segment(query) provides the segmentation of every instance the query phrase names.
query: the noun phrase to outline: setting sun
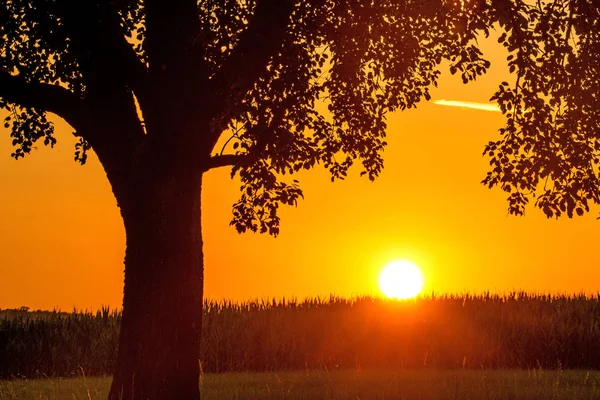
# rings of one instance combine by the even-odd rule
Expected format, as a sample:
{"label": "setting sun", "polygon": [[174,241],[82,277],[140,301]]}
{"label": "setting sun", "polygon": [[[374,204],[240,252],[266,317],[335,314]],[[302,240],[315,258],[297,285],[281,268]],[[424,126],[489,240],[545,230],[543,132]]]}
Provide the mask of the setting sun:
{"label": "setting sun", "polygon": [[414,297],[420,293],[423,287],[424,280],[421,270],[412,262],[404,260],[399,260],[388,263],[381,272],[379,278],[380,289],[386,297],[400,299],[406,299]]}

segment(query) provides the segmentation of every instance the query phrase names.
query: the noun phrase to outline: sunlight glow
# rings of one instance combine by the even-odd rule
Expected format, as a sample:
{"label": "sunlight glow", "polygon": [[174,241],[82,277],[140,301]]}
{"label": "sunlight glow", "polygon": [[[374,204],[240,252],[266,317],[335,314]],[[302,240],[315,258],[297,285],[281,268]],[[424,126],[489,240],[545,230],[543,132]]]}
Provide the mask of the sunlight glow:
{"label": "sunlight glow", "polygon": [[405,260],[398,260],[388,263],[381,272],[379,278],[380,289],[386,297],[400,299],[408,299],[417,296],[422,290],[424,282],[423,276],[421,270],[412,262]]}
{"label": "sunlight glow", "polygon": [[463,108],[480,110],[494,112],[501,112],[500,108],[496,105],[491,103],[483,103],[463,101],[448,100],[440,99],[442,100],[437,100],[432,103],[443,106],[458,107]]}

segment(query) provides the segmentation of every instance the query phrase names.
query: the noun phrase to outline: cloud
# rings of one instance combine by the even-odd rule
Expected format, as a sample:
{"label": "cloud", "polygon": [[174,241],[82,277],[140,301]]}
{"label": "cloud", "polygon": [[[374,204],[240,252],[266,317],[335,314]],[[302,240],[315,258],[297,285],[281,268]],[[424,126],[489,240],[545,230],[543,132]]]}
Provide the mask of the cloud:
{"label": "cloud", "polygon": [[435,100],[433,103],[438,105],[464,108],[480,110],[494,112],[501,112],[499,108],[496,104],[488,103],[470,102],[466,101],[446,100],[440,99],[442,100]]}

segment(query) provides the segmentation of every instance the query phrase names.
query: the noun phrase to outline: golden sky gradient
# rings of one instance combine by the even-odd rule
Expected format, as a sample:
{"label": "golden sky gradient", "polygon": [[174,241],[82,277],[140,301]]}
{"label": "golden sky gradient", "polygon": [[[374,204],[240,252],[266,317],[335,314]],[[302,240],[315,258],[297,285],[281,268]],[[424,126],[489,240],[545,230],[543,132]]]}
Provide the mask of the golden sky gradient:
{"label": "golden sky gradient", "polygon": [[[398,258],[410,259],[424,270],[426,293],[528,290],[539,292],[597,292],[600,288],[600,253],[596,250],[600,229],[597,209],[578,219],[547,220],[541,211],[530,208],[525,217],[508,216],[505,192],[490,190],[480,184],[487,170],[487,161],[481,154],[485,143],[497,137],[497,130],[505,121],[500,113],[462,107],[448,107],[432,102],[420,104],[418,109],[390,114],[384,174],[374,183],[358,176],[358,169],[344,182],[331,183],[327,172],[321,169],[298,174],[306,197],[297,208],[283,208],[281,234],[277,239],[257,234],[238,235],[229,225],[232,205],[239,194],[239,182],[230,180],[228,167],[206,174],[203,197],[203,225],[207,298],[242,300],[269,297],[302,297],[334,294],[345,296],[365,294],[379,295],[378,274],[385,263]],[[19,162],[10,158],[11,142],[6,129],[0,136],[0,179],[4,187],[0,209],[0,308],[27,306],[34,308],[95,309],[105,304],[115,308],[121,305],[125,238],[121,219],[104,173],[94,155],[83,168],[73,161],[74,143],[70,128],[60,121],[57,125],[59,143],[54,150],[40,146],[39,150]],[[505,55],[493,38],[484,42],[485,53],[493,63],[488,75],[473,84],[463,85],[459,77],[444,74],[439,88],[432,91],[433,100],[487,103],[500,81],[509,79],[505,66]]]}

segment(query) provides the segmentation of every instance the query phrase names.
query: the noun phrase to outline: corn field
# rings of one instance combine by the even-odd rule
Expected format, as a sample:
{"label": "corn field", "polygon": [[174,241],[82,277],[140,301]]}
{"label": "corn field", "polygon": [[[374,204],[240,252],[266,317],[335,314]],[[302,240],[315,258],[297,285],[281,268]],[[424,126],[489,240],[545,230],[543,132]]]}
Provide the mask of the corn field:
{"label": "corn field", "polygon": [[[204,310],[202,346],[199,358],[204,372],[249,371],[266,371],[317,368],[571,368],[600,369],[600,295],[592,296],[535,295],[526,293],[514,293],[506,295],[455,295],[433,296],[402,302],[366,297],[352,299],[336,298],[293,301],[280,300],[239,303],[206,301]],[[115,363],[120,319],[119,312],[104,309],[94,313],[46,313],[11,310],[0,311],[0,378],[89,375],[109,375]]]}

